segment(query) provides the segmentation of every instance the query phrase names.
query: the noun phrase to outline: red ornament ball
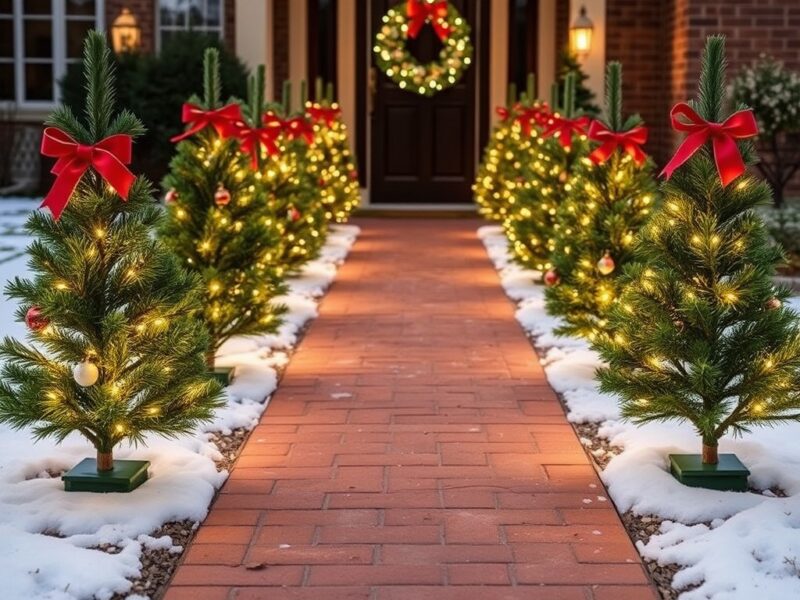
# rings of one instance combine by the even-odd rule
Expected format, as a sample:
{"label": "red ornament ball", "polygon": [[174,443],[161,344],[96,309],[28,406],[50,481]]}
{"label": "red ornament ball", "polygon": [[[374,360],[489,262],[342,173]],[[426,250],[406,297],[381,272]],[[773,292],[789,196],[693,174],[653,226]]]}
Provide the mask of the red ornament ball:
{"label": "red ornament ball", "polygon": [[560,281],[560,277],[554,269],[549,269],[544,275],[543,279],[546,286],[551,287],[557,285]]}
{"label": "red ornament ball", "polygon": [[354,170],[352,170],[349,175],[350,175],[350,179],[355,181],[356,180],[358,179],[358,171]]}
{"label": "red ornament ball", "polygon": [[170,188],[172,189],[168,190],[165,196],[165,202],[168,203],[173,203],[178,200],[179,195],[176,189],[174,188]]}
{"label": "red ornament ball", "polygon": [[616,267],[615,262],[608,251],[604,256],[598,261],[597,266],[599,272],[603,275],[609,275],[614,271]]}
{"label": "red ornament ball", "polygon": [[327,181],[323,178],[319,178],[318,183],[319,187],[324,187],[327,185]]}
{"label": "red ornament ball", "polygon": [[28,310],[25,316],[25,323],[30,330],[36,332],[41,330],[48,326],[50,322],[41,312],[40,308],[33,306],[28,309]]}
{"label": "red ornament ball", "polygon": [[301,212],[294,207],[290,207],[288,211],[288,218],[293,222],[300,220],[301,216]]}
{"label": "red ornament ball", "polygon": [[220,183],[216,192],[215,191],[214,200],[216,205],[220,207],[226,206],[230,203],[231,199],[231,195],[229,191]]}

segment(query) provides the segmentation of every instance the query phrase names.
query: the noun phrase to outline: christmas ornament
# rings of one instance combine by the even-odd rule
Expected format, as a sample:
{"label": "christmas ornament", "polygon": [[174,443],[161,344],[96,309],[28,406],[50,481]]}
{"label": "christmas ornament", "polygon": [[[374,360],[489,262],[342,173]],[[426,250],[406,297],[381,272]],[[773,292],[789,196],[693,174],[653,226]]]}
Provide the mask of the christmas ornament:
{"label": "christmas ornament", "polygon": [[231,199],[231,195],[229,191],[224,187],[222,183],[219,183],[216,191],[214,195],[214,200],[215,204],[219,207],[223,207],[229,204]]}
{"label": "christmas ornament", "polygon": [[182,108],[182,122],[189,125],[188,129],[184,132],[171,138],[173,144],[191,136],[211,125],[220,137],[228,137],[236,133],[235,123],[243,120],[241,110],[238,104],[230,104],[216,110],[206,110],[196,105],[189,103],[185,103]]}
{"label": "christmas ornament", "polygon": [[57,221],[60,217],[83,175],[91,166],[126,202],[135,177],[125,166],[132,161],[132,136],[120,134],[110,136],[93,145],[82,144],[63,131],[55,127],[48,127],[44,129],[41,147],[41,155],[58,159],[50,172],[56,175],[56,179],[40,207],[48,207]]}
{"label": "christmas ornament", "polygon": [[301,218],[301,214],[299,210],[294,207],[290,207],[288,210],[288,217],[292,222],[296,222],[297,221]]}
{"label": "christmas ornament", "polygon": [[165,203],[172,203],[178,200],[179,195],[175,188],[172,188],[166,192],[165,199]]}
{"label": "christmas ornament", "polygon": [[685,322],[680,319],[675,319],[674,321],[673,319],[673,324],[676,328],[678,332],[683,332],[685,328]]}
{"label": "christmas ornament", "polygon": [[[431,96],[457,83],[471,63],[474,49],[470,39],[470,26],[453,5],[444,0],[409,0],[391,7],[382,18],[382,23],[375,37],[374,50],[377,66],[402,89],[427,96]],[[429,21],[443,45],[437,59],[427,64],[420,64],[407,48],[407,41],[416,37],[423,26]]]}
{"label": "christmas ornament", "polygon": [[76,365],[73,369],[73,376],[76,382],[79,385],[83,387],[89,387],[95,384],[99,377],[99,368],[92,362],[85,360],[85,361]]}
{"label": "christmas ornament", "polygon": [[750,138],[758,135],[759,129],[751,109],[736,112],[721,123],[714,123],[706,121],[696,113],[692,107],[685,103],[678,103],[670,113],[672,127],[677,131],[689,133],[661,174],[668,180],[675,170],[685,163],[708,141],[712,142],[713,155],[722,186],[725,187],[737,177],[745,172],[746,168],[736,141]]}
{"label": "christmas ornament", "polygon": [[25,318],[26,326],[32,331],[37,332],[48,326],[50,322],[46,317],[42,315],[39,307],[31,306],[26,313]]}
{"label": "christmas ornament", "polygon": [[609,252],[606,252],[604,256],[598,261],[597,266],[598,271],[603,275],[609,275],[614,271],[616,266],[614,261]]}
{"label": "christmas ornament", "polygon": [[545,274],[543,279],[546,286],[551,287],[557,285],[560,281],[560,277],[554,269],[549,269]]}
{"label": "christmas ornament", "polygon": [[771,297],[765,304],[765,308],[769,310],[776,310],[782,306],[782,301],[775,297]]}
{"label": "christmas ornament", "polygon": [[648,135],[648,129],[642,126],[638,126],[624,132],[614,132],[601,122],[596,120],[590,124],[588,135],[590,139],[602,143],[599,147],[589,154],[589,158],[596,164],[601,164],[607,161],[617,148],[621,147],[634,161],[638,165],[643,164],[646,159],[646,155],[640,147],[647,142]]}

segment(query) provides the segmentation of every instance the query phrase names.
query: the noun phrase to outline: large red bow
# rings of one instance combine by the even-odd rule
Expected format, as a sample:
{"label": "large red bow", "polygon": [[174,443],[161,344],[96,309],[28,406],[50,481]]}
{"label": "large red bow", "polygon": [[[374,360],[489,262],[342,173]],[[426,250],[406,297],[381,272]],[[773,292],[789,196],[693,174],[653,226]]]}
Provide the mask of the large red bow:
{"label": "large red bow", "polygon": [[260,127],[252,128],[239,122],[237,136],[240,141],[241,150],[251,156],[251,165],[254,170],[258,168],[258,161],[260,156],[261,148],[265,148],[269,156],[276,155],[279,151],[277,140],[280,134],[280,129],[265,127]]}
{"label": "large red bow", "polygon": [[428,2],[424,0],[408,0],[407,5],[407,16],[409,20],[407,31],[407,36],[412,39],[416,38],[426,22],[430,21],[438,37],[444,42],[450,35],[450,29],[446,20],[448,13],[448,4],[446,0],[437,0],[433,2]]}
{"label": "large red bow", "polygon": [[340,116],[341,112],[339,108],[334,106],[330,107],[326,107],[317,105],[313,105],[307,108],[307,116],[313,121],[319,123],[323,122],[330,128]]}
{"label": "large red bow", "polygon": [[132,136],[120,134],[110,136],[93,145],[80,144],[65,132],[55,127],[48,127],[44,130],[41,146],[41,154],[58,160],[50,171],[57,177],[41,206],[49,208],[57,221],[67,205],[74,190],[86,170],[91,167],[100,174],[121,197],[126,201],[135,177],[125,166],[132,161]]}
{"label": "large red bow", "polygon": [[673,172],[687,161],[710,139],[712,143],[713,154],[722,185],[726,186],[746,170],[745,166],[736,141],[756,136],[759,132],[752,110],[737,111],[722,123],[707,122],[701,117],[686,103],[678,103],[671,111],[671,124],[674,129],[688,134],[670,161],[663,169],[662,174],[669,178]]}
{"label": "large red bow", "polygon": [[191,126],[183,133],[170,138],[172,142],[178,142],[204,129],[208,126],[212,126],[221,137],[229,137],[237,133],[236,122],[242,121],[242,116],[240,106],[236,104],[230,104],[216,110],[207,110],[190,103],[185,103],[182,108],[182,122]]}
{"label": "large red bow", "polygon": [[517,107],[517,113],[516,120],[520,125],[524,134],[530,137],[532,130],[532,123],[539,125],[546,123],[550,116],[548,109],[546,105],[538,105],[529,107]]}
{"label": "large red bow", "polygon": [[557,134],[560,144],[566,149],[571,149],[572,138],[576,135],[585,134],[591,120],[585,116],[574,118],[567,118],[556,115],[552,115],[547,119],[547,124],[542,134],[543,139]]}
{"label": "large red bow", "polygon": [[643,126],[634,127],[627,131],[621,132],[616,132],[609,129],[601,122],[596,120],[591,123],[588,133],[589,138],[602,144],[590,153],[589,158],[596,164],[601,164],[607,161],[617,148],[621,147],[634,161],[638,165],[643,164],[646,159],[646,155],[641,147],[648,140],[648,130]]}
{"label": "large red bow", "polygon": [[312,124],[304,118],[298,116],[283,121],[283,130],[289,139],[296,139],[301,137],[309,144],[313,143],[314,139],[314,133]]}

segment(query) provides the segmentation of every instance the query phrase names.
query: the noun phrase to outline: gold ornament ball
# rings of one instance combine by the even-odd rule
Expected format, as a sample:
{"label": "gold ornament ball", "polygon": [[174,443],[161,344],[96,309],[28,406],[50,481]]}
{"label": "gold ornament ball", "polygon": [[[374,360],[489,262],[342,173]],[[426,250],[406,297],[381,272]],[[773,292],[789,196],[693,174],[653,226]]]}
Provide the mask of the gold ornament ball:
{"label": "gold ornament ball", "polygon": [[614,271],[616,267],[615,262],[608,251],[604,256],[598,261],[597,266],[598,271],[603,275],[609,275]]}
{"label": "gold ornament ball", "polygon": [[76,382],[79,385],[83,387],[89,387],[95,384],[99,377],[99,369],[93,362],[85,361],[78,364],[73,368],[73,376]]}

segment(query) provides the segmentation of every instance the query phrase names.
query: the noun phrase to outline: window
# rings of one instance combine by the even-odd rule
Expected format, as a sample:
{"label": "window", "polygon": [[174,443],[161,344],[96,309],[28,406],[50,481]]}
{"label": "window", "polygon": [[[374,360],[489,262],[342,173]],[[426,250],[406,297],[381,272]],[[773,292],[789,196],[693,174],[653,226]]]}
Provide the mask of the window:
{"label": "window", "polygon": [[159,44],[162,45],[174,32],[189,30],[203,32],[219,37],[223,36],[223,0],[159,0],[158,18],[159,22]]}
{"label": "window", "polygon": [[318,77],[322,79],[324,83],[336,83],[337,77],[337,0],[308,0],[307,6],[308,26],[308,80],[310,84],[310,97],[315,100],[321,100],[321,98],[315,98],[315,82]]}
{"label": "window", "polygon": [[520,91],[525,90],[528,73],[535,73],[537,69],[537,38],[538,16],[538,0],[509,0],[509,18],[510,16],[508,43],[509,56],[508,69],[509,83],[515,83]]}
{"label": "window", "polygon": [[80,60],[84,37],[91,28],[102,28],[101,13],[98,6],[103,0],[0,0],[0,100],[12,101],[23,107],[46,108],[58,101],[59,92],[57,82],[64,74],[69,63]]}

